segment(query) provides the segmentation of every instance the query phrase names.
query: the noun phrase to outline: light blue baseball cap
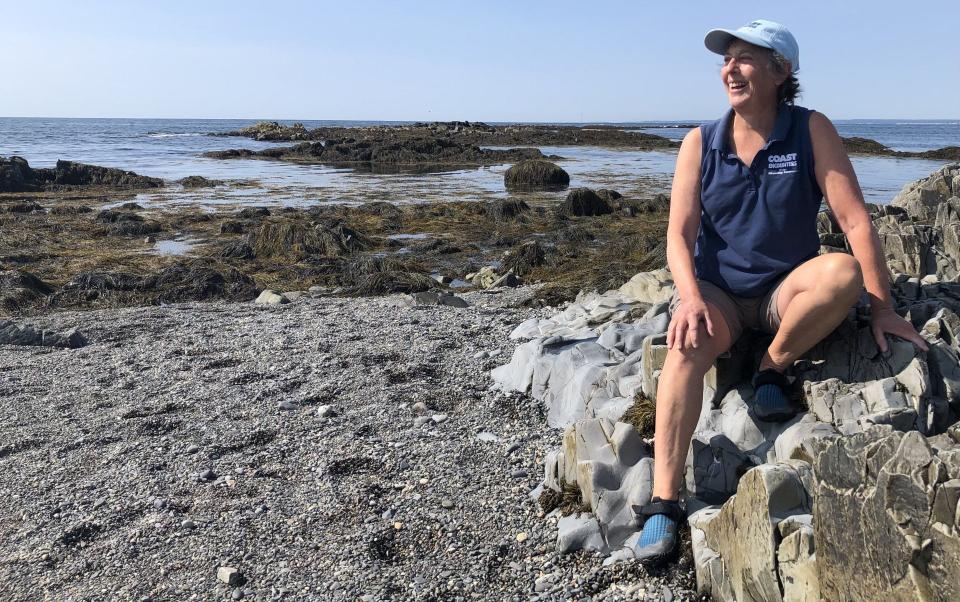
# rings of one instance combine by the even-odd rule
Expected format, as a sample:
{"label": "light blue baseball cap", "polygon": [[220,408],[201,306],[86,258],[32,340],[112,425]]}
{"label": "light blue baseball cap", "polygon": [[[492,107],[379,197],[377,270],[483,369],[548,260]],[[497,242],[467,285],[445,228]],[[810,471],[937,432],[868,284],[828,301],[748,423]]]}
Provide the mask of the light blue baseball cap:
{"label": "light blue baseball cap", "polygon": [[713,29],[707,33],[704,41],[707,49],[717,54],[724,55],[733,39],[739,39],[758,46],[776,51],[790,62],[793,73],[799,70],[799,49],[797,41],[790,31],[782,24],[767,20],[757,19],[735,30],[721,29]]}

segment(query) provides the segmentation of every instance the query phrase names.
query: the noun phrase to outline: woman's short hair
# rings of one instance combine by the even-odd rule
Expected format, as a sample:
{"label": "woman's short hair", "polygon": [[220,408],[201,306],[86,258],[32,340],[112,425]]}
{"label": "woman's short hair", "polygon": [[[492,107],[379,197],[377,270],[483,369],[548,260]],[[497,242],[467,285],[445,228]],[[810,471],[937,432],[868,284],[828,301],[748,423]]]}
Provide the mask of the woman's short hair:
{"label": "woman's short hair", "polygon": [[777,98],[778,104],[783,103],[792,105],[801,92],[799,81],[796,76],[792,73],[789,61],[784,56],[777,52],[771,50],[769,53],[771,66],[780,74],[787,73],[787,78],[778,86],[777,93]]}

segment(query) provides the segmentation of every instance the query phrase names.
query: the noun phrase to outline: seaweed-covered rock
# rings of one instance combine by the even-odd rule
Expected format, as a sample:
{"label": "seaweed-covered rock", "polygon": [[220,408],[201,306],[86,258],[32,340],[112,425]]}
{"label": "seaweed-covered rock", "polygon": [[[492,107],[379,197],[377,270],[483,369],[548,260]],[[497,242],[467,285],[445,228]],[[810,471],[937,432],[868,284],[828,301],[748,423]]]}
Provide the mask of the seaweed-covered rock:
{"label": "seaweed-covered rock", "polygon": [[247,231],[250,223],[244,220],[224,220],[220,225],[220,234],[241,234]]}
{"label": "seaweed-covered rock", "polygon": [[254,219],[271,216],[271,211],[265,207],[246,207],[236,212],[236,217],[240,219]]}
{"label": "seaweed-covered rock", "polygon": [[9,158],[0,158],[0,192],[20,192],[39,191],[77,186],[95,186],[119,189],[141,189],[162,187],[164,183],[163,179],[142,176],[130,171],[66,161],[58,161],[55,168],[44,168],[32,169],[24,158],[14,156]]}
{"label": "seaweed-covered rock", "polygon": [[504,256],[502,263],[502,268],[511,271],[518,276],[524,276],[530,272],[533,268],[543,265],[546,261],[546,252],[542,245],[537,241],[529,241],[519,245],[507,252]]}
{"label": "seaweed-covered rock", "polygon": [[255,124],[226,134],[230,136],[243,136],[263,141],[281,141],[304,140],[309,139],[309,133],[302,123],[298,122],[288,126],[275,122],[259,122]]}
{"label": "seaweed-covered rock", "polygon": [[342,224],[325,225],[325,224],[300,221],[265,222],[256,230],[250,233],[248,241],[256,256],[262,258],[276,257],[300,260],[313,256],[338,257],[369,248],[372,244],[366,237]]}
{"label": "seaweed-covered rock", "polygon": [[510,167],[506,172],[504,178],[505,187],[509,190],[559,190],[569,186],[570,178],[568,173],[554,163],[544,160],[527,160],[518,163]]}
{"label": "seaweed-covered rock", "polygon": [[166,265],[153,274],[143,275],[121,272],[85,272],[76,275],[50,297],[50,305],[60,307],[68,307],[78,305],[96,305],[109,306],[142,303],[152,304],[221,299],[231,301],[245,301],[255,298],[259,291],[252,279],[235,268],[219,262],[213,258],[198,258]]}
{"label": "seaweed-covered rock", "polygon": [[20,310],[39,306],[45,303],[47,296],[53,292],[52,287],[31,273],[19,270],[0,271],[0,309],[12,313]]}
{"label": "seaweed-covered rock", "polygon": [[569,192],[560,208],[561,212],[567,215],[574,216],[598,216],[612,213],[613,209],[608,202],[591,189],[587,188],[576,188]]}
{"label": "seaweed-covered rock", "polygon": [[177,181],[185,188],[202,188],[219,186],[224,184],[223,180],[210,179],[200,176],[195,175],[183,178]]}
{"label": "seaweed-covered rock", "polygon": [[359,169],[374,169],[392,172],[406,169],[425,170],[447,166],[496,164],[531,159],[542,158],[543,154],[536,148],[518,148],[502,150],[488,149],[442,137],[412,137],[393,140],[383,140],[329,139],[324,142],[303,142],[294,146],[270,148],[258,151],[243,149],[207,152],[203,156],[216,159],[249,158],[276,159],[294,162],[352,166]]}
{"label": "seaweed-covered rock", "polygon": [[500,199],[490,203],[487,208],[487,215],[492,219],[497,221],[515,218],[529,211],[530,208],[528,204],[521,200],[509,199]]}
{"label": "seaweed-covered rock", "polygon": [[41,205],[33,201],[23,200],[19,200],[15,201],[0,203],[0,212],[23,214],[35,212],[42,212],[43,208]]}

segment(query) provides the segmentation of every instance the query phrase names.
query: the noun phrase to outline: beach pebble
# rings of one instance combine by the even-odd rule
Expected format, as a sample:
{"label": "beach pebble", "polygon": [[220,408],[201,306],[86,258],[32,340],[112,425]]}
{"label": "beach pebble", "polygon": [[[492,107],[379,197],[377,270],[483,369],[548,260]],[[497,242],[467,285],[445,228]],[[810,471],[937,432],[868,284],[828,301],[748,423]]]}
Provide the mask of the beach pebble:
{"label": "beach pebble", "polygon": [[225,566],[220,566],[217,571],[217,579],[222,582],[230,586],[235,586],[240,584],[242,580],[242,575],[239,570],[233,567]]}
{"label": "beach pebble", "polygon": [[296,403],[289,401],[279,401],[278,408],[283,411],[293,411],[298,409],[300,407]]}
{"label": "beach pebble", "polygon": [[448,414],[443,413],[432,414],[431,418],[433,422],[438,424],[444,422],[448,419]]}
{"label": "beach pebble", "polygon": [[525,532],[518,532],[516,536],[516,541],[522,543],[528,540],[528,534]]}
{"label": "beach pebble", "polygon": [[441,506],[446,509],[452,509],[454,506],[454,502],[448,499],[444,499],[442,500],[441,501]]}

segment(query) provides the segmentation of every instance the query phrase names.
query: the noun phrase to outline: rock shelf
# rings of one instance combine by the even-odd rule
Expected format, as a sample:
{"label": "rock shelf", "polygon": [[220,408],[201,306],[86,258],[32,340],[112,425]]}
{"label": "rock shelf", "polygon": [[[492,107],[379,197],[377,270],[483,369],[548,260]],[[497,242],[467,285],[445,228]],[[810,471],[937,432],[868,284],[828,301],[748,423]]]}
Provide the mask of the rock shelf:
{"label": "rock shelf", "polygon": [[[953,600],[960,597],[960,508],[960,283],[958,279],[957,215],[960,204],[960,164],[952,164],[905,188],[889,207],[870,207],[890,266],[896,311],[911,321],[929,343],[929,352],[918,351],[911,343],[888,336],[889,350],[881,354],[870,332],[868,301],[863,297],[837,329],[792,366],[794,393],[807,411],[786,424],[766,423],[754,418],[749,377],[771,337],[748,333],[705,376],[702,410],[687,459],[685,479],[690,531],[699,591],[719,600]],[[548,426],[564,430],[562,446],[547,454],[538,496],[551,516],[560,517],[559,499],[578,498],[580,509],[559,520],[558,551],[589,549],[608,555],[607,564],[632,559],[629,544],[639,531],[630,506],[648,502],[651,492],[653,452],[630,419],[633,406],[655,400],[657,379],[666,353],[665,336],[672,285],[668,271],[640,273],[618,290],[583,295],[553,317],[527,319],[510,334],[514,340],[527,340],[516,349],[509,364],[493,369],[492,376],[504,391],[526,391],[546,405]],[[848,247],[833,219],[825,212],[819,222],[823,252],[844,252]]]}

